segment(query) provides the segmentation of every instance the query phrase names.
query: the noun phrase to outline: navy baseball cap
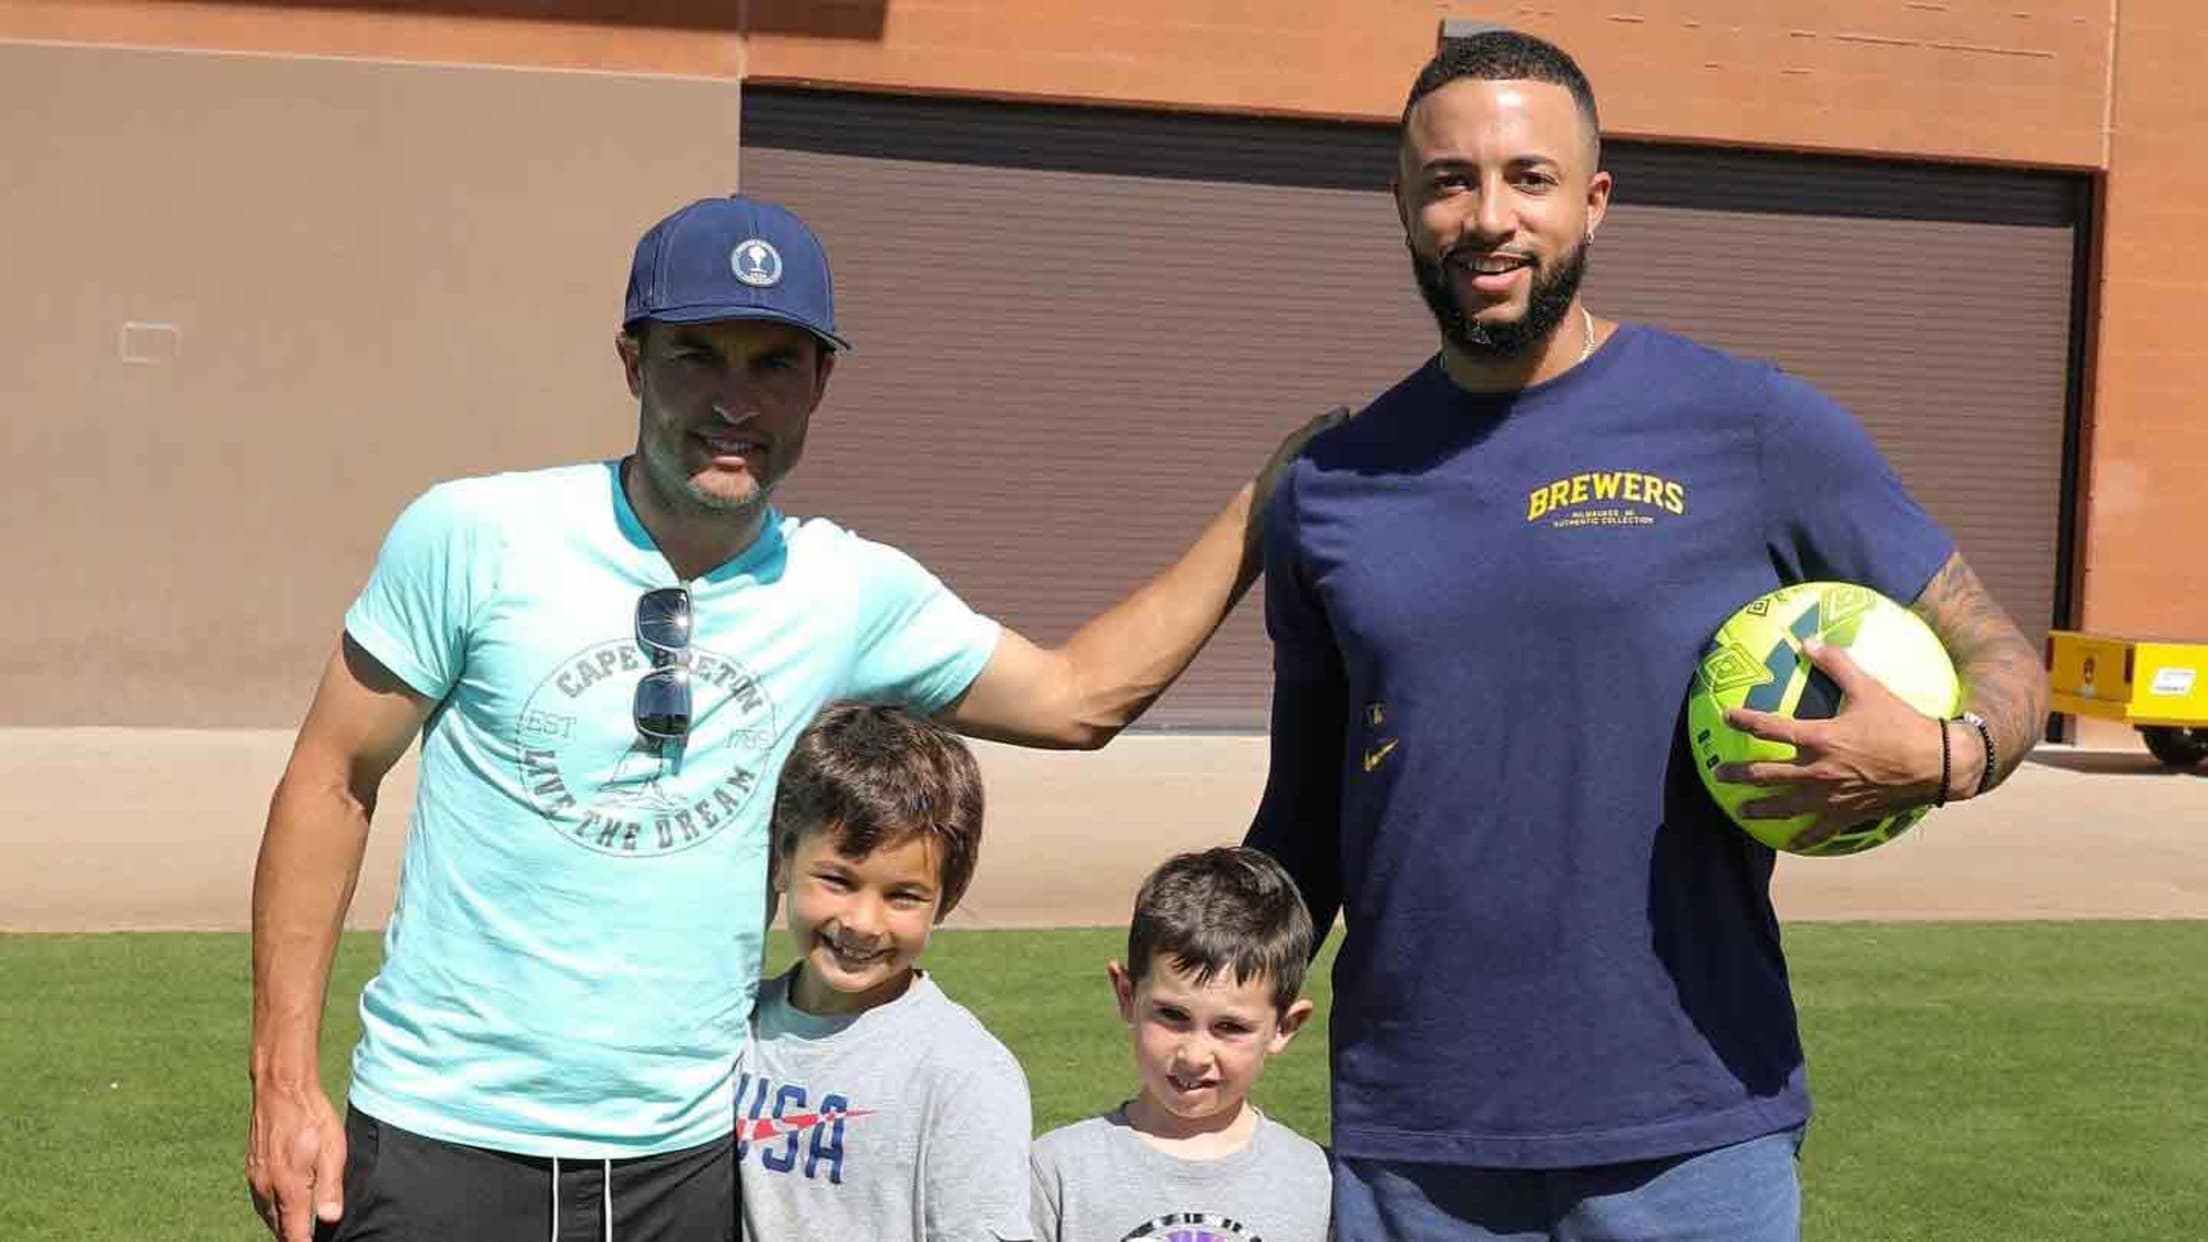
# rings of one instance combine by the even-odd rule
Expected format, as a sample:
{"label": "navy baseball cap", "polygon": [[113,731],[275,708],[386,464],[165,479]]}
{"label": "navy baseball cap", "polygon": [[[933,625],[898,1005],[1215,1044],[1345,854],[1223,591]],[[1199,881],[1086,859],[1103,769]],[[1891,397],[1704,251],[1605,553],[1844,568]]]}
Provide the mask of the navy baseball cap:
{"label": "navy baseball cap", "polygon": [[647,230],[635,248],[625,302],[624,328],[646,319],[675,323],[696,323],[742,319],[761,319],[789,323],[809,330],[833,349],[850,349],[849,343],[835,332],[832,287],[827,256],[816,236],[796,215],[780,205],[741,195],[701,199],[676,211]]}

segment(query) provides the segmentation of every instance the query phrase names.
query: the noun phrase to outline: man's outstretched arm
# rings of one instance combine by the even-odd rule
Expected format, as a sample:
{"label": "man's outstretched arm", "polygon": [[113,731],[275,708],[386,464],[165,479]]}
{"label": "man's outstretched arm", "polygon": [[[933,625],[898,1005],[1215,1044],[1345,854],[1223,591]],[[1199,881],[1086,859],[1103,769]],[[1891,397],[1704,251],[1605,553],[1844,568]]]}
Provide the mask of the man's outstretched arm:
{"label": "man's outstretched arm", "polygon": [[249,1068],[252,1100],[245,1168],[256,1207],[273,1233],[284,1242],[310,1242],[316,1218],[335,1221],[341,1211],[345,1141],[341,1123],[320,1083],[319,1041],[332,959],[360,870],[370,821],[382,780],[417,734],[431,706],[346,636],[328,665],[272,801],[255,874],[252,902],[253,998]]}

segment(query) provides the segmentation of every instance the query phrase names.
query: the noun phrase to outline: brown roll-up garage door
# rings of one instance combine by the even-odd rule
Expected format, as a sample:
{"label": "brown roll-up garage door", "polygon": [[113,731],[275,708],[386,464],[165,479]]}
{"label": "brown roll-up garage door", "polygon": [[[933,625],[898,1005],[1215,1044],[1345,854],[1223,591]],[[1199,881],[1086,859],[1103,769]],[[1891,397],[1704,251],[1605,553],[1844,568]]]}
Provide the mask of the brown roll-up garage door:
{"label": "brown roll-up garage door", "polygon": [[[1433,352],[1434,327],[1412,288],[1389,193],[1395,137],[1387,127],[751,88],[743,98],[743,188],[797,208],[823,234],[835,263],[839,315],[857,350],[842,361],[785,504],[907,547],[975,604],[1041,641],[1056,641],[1172,560],[1292,424],[1333,404],[1361,404]],[[2074,406],[2072,310],[2081,183],[2061,176],[1612,143],[1605,155],[1619,188],[1588,283],[1599,313],[1659,323],[1727,349],[1775,359],[1856,409],[1915,492],[1957,536],[1991,587],[2036,639],[2054,617],[2064,561],[2065,432]],[[1260,608],[1247,602],[1147,724],[1234,728],[1262,726],[1270,677]]]}

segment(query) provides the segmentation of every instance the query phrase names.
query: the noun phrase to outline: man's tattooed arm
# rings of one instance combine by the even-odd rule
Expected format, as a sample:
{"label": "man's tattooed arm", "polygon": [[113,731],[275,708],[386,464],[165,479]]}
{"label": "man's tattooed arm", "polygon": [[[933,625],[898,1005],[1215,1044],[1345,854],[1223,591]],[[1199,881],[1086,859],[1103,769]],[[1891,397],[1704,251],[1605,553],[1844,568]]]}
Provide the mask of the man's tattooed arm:
{"label": "man's tattooed arm", "polygon": [[[1992,597],[1958,552],[1950,557],[1912,604],[1912,610],[1925,620],[1947,648],[1962,681],[1964,706],[1984,717],[1994,740],[1996,769],[1989,787],[2008,777],[2043,735],[2049,702],[2048,682],[2039,654]],[[1983,764],[1982,748],[1969,725],[1949,726],[1955,760],[1951,788],[1953,797],[1967,797],[1977,788]]]}

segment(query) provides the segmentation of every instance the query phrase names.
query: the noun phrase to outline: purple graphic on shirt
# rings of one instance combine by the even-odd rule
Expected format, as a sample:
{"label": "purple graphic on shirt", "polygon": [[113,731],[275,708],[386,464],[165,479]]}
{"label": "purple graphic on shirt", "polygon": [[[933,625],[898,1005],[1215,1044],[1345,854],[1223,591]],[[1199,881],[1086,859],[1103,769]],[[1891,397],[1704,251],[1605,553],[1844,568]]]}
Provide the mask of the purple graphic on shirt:
{"label": "purple graphic on shirt", "polygon": [[1205,1212],[1181,1212],[1159,1217],[1125,1234],[1122,1242],[1247,1242],[1262,1242],[1262,1238],[1234,1219]]}

